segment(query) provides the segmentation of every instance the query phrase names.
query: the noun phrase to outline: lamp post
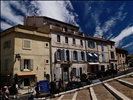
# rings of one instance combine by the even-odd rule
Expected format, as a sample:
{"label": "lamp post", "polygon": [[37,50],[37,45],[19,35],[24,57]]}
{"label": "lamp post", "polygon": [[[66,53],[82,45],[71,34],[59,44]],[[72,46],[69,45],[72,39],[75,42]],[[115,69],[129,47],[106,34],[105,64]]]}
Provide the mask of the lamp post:
{"label": "lamp post", "polygon": [[16,59],[20,60],[21,58],[20,54],[16,54],[15,59],[16,61]]}

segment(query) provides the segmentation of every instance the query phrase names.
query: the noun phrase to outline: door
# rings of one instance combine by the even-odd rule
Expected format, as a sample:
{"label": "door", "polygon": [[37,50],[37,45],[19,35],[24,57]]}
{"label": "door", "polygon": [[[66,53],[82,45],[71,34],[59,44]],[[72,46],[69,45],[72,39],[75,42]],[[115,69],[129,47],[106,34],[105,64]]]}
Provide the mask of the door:
{"label": "door", "polygon": [[30,86],[30,79],[28,78],[24,78],[24,86]]}
{"label": "door", "polygon": [[62,70],[63,74],[62,73],[63,77],[63,82],[68,82],[69,81],[68,72],[68,68],[64,68],[62,69],[63,71]]}

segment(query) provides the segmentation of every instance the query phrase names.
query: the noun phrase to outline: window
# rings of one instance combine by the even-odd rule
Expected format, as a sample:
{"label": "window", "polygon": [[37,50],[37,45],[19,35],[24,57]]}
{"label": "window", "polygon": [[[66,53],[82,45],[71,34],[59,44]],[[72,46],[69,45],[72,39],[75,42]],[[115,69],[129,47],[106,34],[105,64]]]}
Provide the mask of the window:
{"label": "window", "polygon": [[49,60],[46,60],[46,64],[50,63],[49,62]]}
{"label": "window", "polygon": [[124,53],[122,53],[122,57],[124,57]]}
{"label": "window", "polygon": [[114,52],[111,52],[111,59],[112,59],[116,58],[114,56]]}
{"label": "window", "polygon": [[110,45],[112,49],[114,44],[112,42]]}
{"label": "window", "polygon": [[71,32],[74,33],[74,29],[71,29]]}
{"label": "window", "polygon": [[11,46],[11,40],[7,41],[4,42],[4,48],[3,46],[4,49],[12,47]]}
{"label": "window", "polygon": [[91,40],[88,40],[88,47],[95,48],[95,42]]}
{"label": "window", "polygon": [[57,60],[61,60],[61,50],[59,48],[57,51]]}
{"label": "window", "polygon": [[67,32],[67,27],[64,27],[65,32]]}
{"label": "window", "polygon": [[60,35],[57,35],[57,42],[60,42]]}
{"label": "window", "polygon": [[28,49],[32,48],[31,47],[31,41],[29,40],[24,40],[23,43],[24,41],[23,48]]}
{"label": "window", "polygon": [[33,70],[33,60],[29,59],[21,59],[21,66],[20,70],[23,71],[29,70]]}
{"label": "window", "polygon": [[84,52],[81,52],[81,60],[84,60],[85,57]]}
{"label": "window", "polygon": [[83,46],[83,42],[84,41],[80,40],[80,45]]}
{"label": "window", "polygon": [[4,65],[5,65],[4,68],[5,66],[5,71],[8,71],[8,62],[9,64],[8,59],[6,59]]}
{"label": "window", "polygon": [[47,43],[44,45],[47,47],[50,45]]}
{"label": "window", "polygon": [[75,76],[76,76],[76,68],[73,68],[72,71],[72,75]]}
{"label": "window", "polygon": [[74,60],[77,60],[77,51],[74,51],[73,54]]}
{"label": "window", "polygon": [[66,60],[69,61],[69,50],[66,50]]}
{"label": "window", "polygon": [[73,44],[76,44],[75,39],[74,37],[73,40]]}
{"label": "window", "polygon": [[68,43],[68,37],[65,37],[65,43],[69,44]]}

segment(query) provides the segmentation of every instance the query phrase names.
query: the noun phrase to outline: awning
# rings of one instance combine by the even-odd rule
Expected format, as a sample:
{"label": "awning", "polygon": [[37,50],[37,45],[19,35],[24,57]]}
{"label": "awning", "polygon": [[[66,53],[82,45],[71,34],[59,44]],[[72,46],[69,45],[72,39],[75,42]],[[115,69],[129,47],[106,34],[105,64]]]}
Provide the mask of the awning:
{"label": "awning", "polygon": [[95,56],[98,57],[98,55],[94,53]]}
{"label": "awning", "polygon": [[89,53],[88,52],[89,56],[93,56],[91,55],[93,54]]}
{"label": "awning", "polygon": [[94,63],[92,62],[88,64],[93,65],[99,65],[101,63],[96,62],[98,63]]}
{"label": "awning", "polygon": [[18,76],[27,76],[36,75],[36,72],[20,72],[16,74],[18,74]]}

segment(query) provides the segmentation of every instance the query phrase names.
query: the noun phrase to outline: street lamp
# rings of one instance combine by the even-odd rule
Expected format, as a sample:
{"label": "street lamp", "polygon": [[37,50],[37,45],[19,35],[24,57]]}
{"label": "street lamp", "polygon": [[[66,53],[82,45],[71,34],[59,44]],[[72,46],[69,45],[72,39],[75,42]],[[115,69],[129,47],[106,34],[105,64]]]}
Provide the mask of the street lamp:
{"label": "street lamp", "polygon": [[20,54],[16,54],[15,59],[17,58],[19,61],[21,58]]}

